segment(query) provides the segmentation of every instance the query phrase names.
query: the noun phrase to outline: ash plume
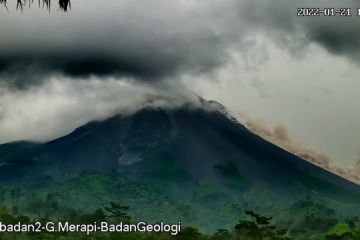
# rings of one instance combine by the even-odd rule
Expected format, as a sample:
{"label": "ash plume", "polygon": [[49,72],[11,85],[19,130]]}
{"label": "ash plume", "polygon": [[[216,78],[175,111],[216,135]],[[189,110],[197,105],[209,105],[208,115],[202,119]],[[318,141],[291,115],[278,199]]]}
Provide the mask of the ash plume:
{"label": "ash plume", "polygon": [[325,169],[343,177],[347,179],[360,184],[360,158],[356,162],[353,167],[347,168],[342,167],[334,165],[330,158],[327,154],[298,142],[294,141],[288,134],[288,130],[285,126],[281,125],[276,126],[273,130],[268,128],[263,120],[257,120],[253,121],[243,115],[242,114],[242,118],[245,119],[247,128],[256,134],[281,147],[303,159],[308,161]]}

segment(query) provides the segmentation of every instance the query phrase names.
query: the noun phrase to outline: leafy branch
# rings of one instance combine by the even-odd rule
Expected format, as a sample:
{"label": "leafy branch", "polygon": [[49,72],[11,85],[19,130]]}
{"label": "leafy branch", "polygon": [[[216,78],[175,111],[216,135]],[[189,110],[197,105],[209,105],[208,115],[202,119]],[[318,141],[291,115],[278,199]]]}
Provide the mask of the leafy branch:
{"label": "leafy branch", "polygon": [[[16,9],[22,11],[23,11],[24,7],[28,4],[29,8],[34,2],[34,0],[16,0]],[[58,0],[59,8],[65,12],[71,9],[71,4],[70,0]],[[51,7],[51,0],[38,0],[38,6],[41,7],[45,8],[50,11]],[[7,4],[7,0],[0,0],[0,4],[4,5],[7,10],[8,10]]]}

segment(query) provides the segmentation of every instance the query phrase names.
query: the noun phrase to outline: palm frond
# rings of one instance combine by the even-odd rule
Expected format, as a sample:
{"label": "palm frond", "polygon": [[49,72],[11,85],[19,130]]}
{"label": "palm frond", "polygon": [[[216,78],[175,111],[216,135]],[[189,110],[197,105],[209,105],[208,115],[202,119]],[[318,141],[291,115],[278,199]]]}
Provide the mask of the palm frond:
{"label": "palm frond", "polygon": [[5,0],[0,0],[0,4],[3,4],[5,7],[8,12],[7,3],[6,5],[7,1]]}
{"label": "palm frond", "polygon": [[[29,9],[35,0],[16,0],[16,9],[22,11],[23,11],[26,4],[29,4]],[[71,9],[71,1],[69,0],[59,0],[58,5],[59,3],[59,9],[65,12]],[[45,8],[50,11],[51,7],[51,0],[38,0],[38,6],[40,7],[42,1],[42,7]],[[6,9],[8,9],[7,4],[7,0],[0,0],[0,4],[4,5]]]}

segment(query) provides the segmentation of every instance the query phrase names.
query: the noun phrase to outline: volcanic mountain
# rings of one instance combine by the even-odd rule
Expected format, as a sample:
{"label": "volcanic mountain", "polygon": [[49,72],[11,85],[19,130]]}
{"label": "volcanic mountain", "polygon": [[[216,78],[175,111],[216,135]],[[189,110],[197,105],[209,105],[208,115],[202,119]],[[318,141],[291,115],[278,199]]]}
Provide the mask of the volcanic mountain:
{"label": "volcanic mountain", "polygon": [[100,206],[110,201],[119,201],[130,206],[134,215],[141,219],[156,221],[166,218],[175,221],[180,220],[194,224],[202,224],[204,228],[211,229],[227,226],[235,221],[245,209],[256,209],[267,213],[280,211],[298,201],[310,198],[343,213],[360,214],[360,186],[331,173],[292,154],[255,135],[229,115],[221,104],[203,101],[201,107],[186,105],[174,109],[149,107],[142,109],[131,114],[119,115],[100,121],[90,122],[67,135],[46,143],[18,142],[0,145],[0,181],[2,185],[24,188],[30,191],[51,191],[58,195],[63,203],[82,209]]}

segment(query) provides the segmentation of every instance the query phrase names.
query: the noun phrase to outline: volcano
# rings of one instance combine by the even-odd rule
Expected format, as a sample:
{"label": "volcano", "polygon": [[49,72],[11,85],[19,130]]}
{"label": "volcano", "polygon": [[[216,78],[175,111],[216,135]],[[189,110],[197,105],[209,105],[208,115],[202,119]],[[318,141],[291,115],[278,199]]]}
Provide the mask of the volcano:
{"label": "volcano", "polygon": [[267,213],[279,211],[301,200],[310,198],[343,213],[360,214],[360,186],[306,161],[276,146],[251,132],[229,115],[221,104],[203,101],[201,108],[187,105],[173,109],[168,109],[148,107],[131,114],[119,115],[100,121],[90,122],[67,135],[46,143],[17,142],[0,145],[0,181],[3,186],[21,187],[33,191],[54,191],[64,203],[79,208],[94,208],[111,200],[129,204],[135,216],[150,221],[158,221],[167,218],[175,221],[180,220],[194,224],[201,224],[205,228],[212,229],[227,226],[235,221],[245,209],[256,209]]}

